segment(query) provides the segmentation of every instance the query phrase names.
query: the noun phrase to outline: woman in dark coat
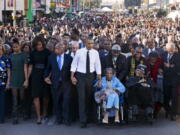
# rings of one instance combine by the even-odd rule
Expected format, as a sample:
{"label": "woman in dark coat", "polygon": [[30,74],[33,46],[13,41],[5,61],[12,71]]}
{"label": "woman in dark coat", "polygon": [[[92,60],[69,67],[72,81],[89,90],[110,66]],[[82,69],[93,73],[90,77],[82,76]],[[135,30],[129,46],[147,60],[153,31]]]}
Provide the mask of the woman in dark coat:
{"label": "woman in dark coat", "polygon": [[46,83],[45,83],[43,78],[44,74],[44,70],[45,70],[47,64],[48,56],[50,55],[50,51],[45,48],[45,43],[43,38],[41,37],[36,37],[33,41],[33,46],[34,50],[31,52],[30,57],[30,62],[28,76],[30,77],[31,75],[31,80],[30,84],[32,89],[32,95],[35,106],[37,117],[37,124],[41,124],[41,107],[40,100],[43,99],[43,106],[44,104],[43,111],[44,109],[43,115],[45,116],[46,114],[48,102],[49,93],[47,87]]}

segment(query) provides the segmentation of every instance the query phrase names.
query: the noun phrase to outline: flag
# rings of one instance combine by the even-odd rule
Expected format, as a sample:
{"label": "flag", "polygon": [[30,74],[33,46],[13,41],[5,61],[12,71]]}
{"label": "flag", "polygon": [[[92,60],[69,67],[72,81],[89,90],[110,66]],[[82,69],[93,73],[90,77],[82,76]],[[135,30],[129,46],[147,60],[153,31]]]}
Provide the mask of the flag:
{"label": "flag", "polygon": [[32,22],[33,20],[32,5],[32,0],[28,0],[28,7],[27,18],[29,22]]}

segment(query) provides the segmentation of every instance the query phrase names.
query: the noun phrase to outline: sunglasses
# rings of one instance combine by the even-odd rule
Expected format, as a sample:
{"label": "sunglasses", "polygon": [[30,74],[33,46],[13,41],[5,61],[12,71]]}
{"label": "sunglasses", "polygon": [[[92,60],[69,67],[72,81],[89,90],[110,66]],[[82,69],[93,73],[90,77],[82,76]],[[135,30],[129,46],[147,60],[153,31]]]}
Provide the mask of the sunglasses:
{"label": "sunglasses", "polygon": [[23,37],[23,35],[18,35],[18,37]]}
{"label": "sunglasses", "polygon": [[141,54],[142,52],[141,51],[137,51],[136,53]]}
{"label": "sunglasses", "polygon": [[118,50],[112,50],[112,53],[120,53],[120,51]]}

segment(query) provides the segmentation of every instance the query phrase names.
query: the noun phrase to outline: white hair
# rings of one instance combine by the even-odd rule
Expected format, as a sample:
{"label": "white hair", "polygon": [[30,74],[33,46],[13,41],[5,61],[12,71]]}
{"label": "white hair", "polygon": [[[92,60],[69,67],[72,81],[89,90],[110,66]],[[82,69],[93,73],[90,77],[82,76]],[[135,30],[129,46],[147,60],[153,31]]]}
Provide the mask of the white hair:
{"label": "white hair", "polygon": [[166,44],[166,50],[167,48],[171,48],[175,49],[175,44],[171,42]]}
{"label": "white hair", "polygon": [[71,41],[70,44],[72,47],[79,47],[79,42],[77,41]]}
{"label": "white hair", "polygon": [[61,41],[56,44],[55,47],[55,48],[59,48],[59,47],[64,45],[64,41],[61,40]]}

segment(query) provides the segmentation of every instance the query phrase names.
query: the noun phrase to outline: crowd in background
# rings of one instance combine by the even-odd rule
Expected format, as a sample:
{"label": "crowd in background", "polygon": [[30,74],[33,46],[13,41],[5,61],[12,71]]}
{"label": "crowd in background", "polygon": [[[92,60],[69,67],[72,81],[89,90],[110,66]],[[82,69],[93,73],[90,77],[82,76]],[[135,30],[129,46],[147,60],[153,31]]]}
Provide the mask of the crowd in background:
{"label": "crowd in background", "polygon": [[[94,50],[92,56],[99,57],[100,62],[96,70],[97,77],[93,77],[93,79],[101,80],[102,76],[106,76],[106,69],[111,67],[114,71],[114,75],[125,87],[132,78],[136,76],[136,70],[140,64],[144,66],[144,77],[146,80],[150,79],[153,83],[155,90],[153,95],[155,104],[153,110],[153,117],[158,119],[158,114],[163,106],[167,119],[169,115],[170,119],[175,121],[175,117],[180,111],[180,40],[180,24],[179,20],[173,21],[164,17],[158,18],[153,16],[143,15],[127,16],[110,14],[104,15],[87,14],[85,16],[72,19],[45,18],[35,21],[34,26],[28,27],[14,27],[6,25],[0,25],[0,123],[4,123],[6,117],[12,116],[14,125],[18,123],[21,116],[26,120],[31,118],[34,109],[37,117],[37,124],[46,123],[51,115],[56,115],[59,124],[63,122],[68,125],[80,117],[80,121],[85,125],[88,120],[93,121],[93,114],[89,111],[87,121],[83,116],[83,112],[80,108],[84,106],[79,99],[83,99],[79,90],[83,83],[82,77],[78,83],[73,73],[77,72],[74,68],[76,61],[81,55],[82,49],[91,47],[89,50]],[[57,87],[63,91],[60,98],[56,99]],[[56,56],[62,56],[57,58],[56,64],[54,60]],[[94,102],[92,98],[88,98],[89,102]],[[92,66],[88,69],[86,66],[86,70],[93,70]],[[88,81],[93,82],[90,76]],[[61,87],[57,83],[62,82]],[[91,63],[93,58],[89,57]],[[60,72],[56,66],[57,62]],[[91,87],[86,84],[89,90]],[[62,98],[62,102],[57,100]],[[57,73],[61,76],[56,77]],[[57,111],[59,106],[61,109]],[[98,56],[95,55],[98,51]],[[61,80],[56,81],[57,78]]]}

